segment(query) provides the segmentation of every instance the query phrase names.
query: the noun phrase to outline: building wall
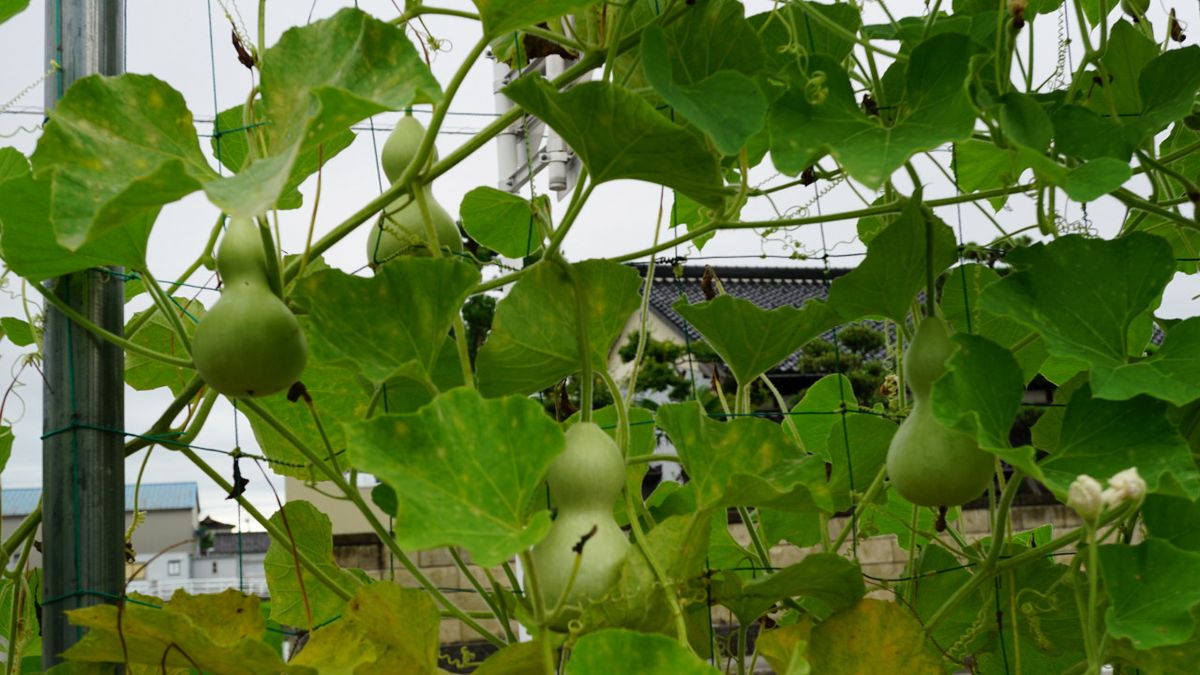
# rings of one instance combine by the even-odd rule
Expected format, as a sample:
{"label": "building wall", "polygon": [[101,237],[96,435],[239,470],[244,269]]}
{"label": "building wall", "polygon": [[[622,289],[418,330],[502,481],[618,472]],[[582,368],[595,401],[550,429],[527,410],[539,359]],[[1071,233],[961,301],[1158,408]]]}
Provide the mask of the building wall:
{"label": "building wall", "polygon": [[[188,542],[170,549],[170,553],[199,554],[199,543],[195,536],[198,525],[198,513],[196,509],[189,510],[147,511],[145,520],[134,533],[132,543],[134,550],[140,559],[148,558],[186,540]],[[3,518],[3,538],[7,538],[24,520],[25,516],[9,516]],[[32,550],[30,556],[30,567],[40,566],[41,558],[37,550]],[[125,527],[128,528],[132,519],[132,513],[126,513]],[[41,528],[39,527],[37,539],[41,540]]]}
{"label": "building wall", "polygon": [[[356,506],[347,500],[333,499],[307,486],[303,481],[289,476],[285,478],[285,493],[287,501],[305,500],[311,503],[320,511],[330,517],[334,535],[363,533],[373,531],[368,522]],[[359,490],[364,500],[370,507],[376,518],[386,526],[390,517],[376,506],[371,499],[371,487],[360,485]],[[330,482],[319,483],[321,490],[334,494],[338,492],[337,488]]]}
{"label": "building wall", "polygon": [[[210,554],[203,556],[194,556],[191,561],[191,574],[194,579],[239,578],[238,556],[225,554]],[[265,573],[263,564],[265,553],[257,552],[255,553],[244,553],[241,557],[242,562],[241,577],[246,578],[265,578]]]}
{"label": "building wall", "polygon": [[[641,313],[640,309],[632,314],[623,329],[608,358],[608,368],[610,373],[617,382],[624,383],[632,371],[632,363],[623,363],[618,351],[629,342],[629,336],[639,334],[641,327]],[[649,337],[655,340],[680,344],[684,342],[683,337],[675,327],[666,321],[654,311],[650,309],[647,320],[647,333]]]}

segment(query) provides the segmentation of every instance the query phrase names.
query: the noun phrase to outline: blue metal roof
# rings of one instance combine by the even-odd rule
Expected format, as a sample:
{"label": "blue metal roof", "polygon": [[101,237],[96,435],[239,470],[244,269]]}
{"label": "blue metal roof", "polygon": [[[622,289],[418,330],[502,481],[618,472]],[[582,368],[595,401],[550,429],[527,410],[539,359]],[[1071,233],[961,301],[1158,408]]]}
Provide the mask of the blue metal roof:
{"label": "blue metal roof", "polygon": [[[144,511],[189,510],[198,507],[198,485],[194,482],[178,482],[176,483],[142,483],[138,498],[138,509]],[[6,488],[1,491],[3,517],[28,515],[36,508],[42,492],[39,488]],[[134,485],[125,485],[125,507],[128,512],[133,509]]]}

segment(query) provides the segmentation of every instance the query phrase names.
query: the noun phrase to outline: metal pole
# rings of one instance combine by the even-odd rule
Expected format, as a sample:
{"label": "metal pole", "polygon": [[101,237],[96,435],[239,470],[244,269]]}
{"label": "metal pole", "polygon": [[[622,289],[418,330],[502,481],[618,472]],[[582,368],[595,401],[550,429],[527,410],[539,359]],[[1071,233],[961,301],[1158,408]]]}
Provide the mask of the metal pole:
{"label": "metal pole", "polygon": [[[65,611],[117,599],[124,586],[124,442],[121,434],[99,429],[124,429],[124,358],[121,349],[97,339],[47,305],[44,338],[43,547],[42,666],[47,670],[61,661],[59,654],[80,639],[83,630],[68,623]],[[74,80],[93,74],[116,75],[124,72],[125,34],[125,0],[46,0],[46,58],[56,60],[63,68],[46,84],[45,109],[51,110]],[[123,334],[123,281],[104,270],[91,270],[60,277],[48,283],[54,293],[71,307],[111,332]]]}

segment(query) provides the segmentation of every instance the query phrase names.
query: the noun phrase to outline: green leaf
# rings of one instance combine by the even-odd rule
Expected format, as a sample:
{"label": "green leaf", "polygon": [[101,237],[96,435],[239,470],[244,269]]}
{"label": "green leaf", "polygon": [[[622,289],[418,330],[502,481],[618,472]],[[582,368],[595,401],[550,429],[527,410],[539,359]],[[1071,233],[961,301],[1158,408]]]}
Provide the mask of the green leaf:
{"label": "green leaf", "polygon": [[865,413],[841,415],[838,423],[830,427],[827,442],[829,461],[832,466],[827,477],[823,469],[816,481],[809,475],[806,483],[814,501],[821,509],[831,514],[841,512],[852,507],[853,501],[851,494],[864,492],[884,465],[891,440],[898,428],[896,424],[875,415]]}
{"label": "green leaf", "polygon": [[743,625],[749,625],[780,600],[801,597],[818,600],[832,611],[844,610],[860,599],[866,592],[861,570],[858,564],[835,553],[814,553],[803,558],[800,562],[770,574],[745,583],[734,573],[725,571],[714,590],[717,601],[731,609]]}
{"label": "green leaf", "polygon": [[2,471],[10,459],[14,437],[11,426],[7,425],[0,425],[0,471]]}
{"label": "green leaf", "polygon": [[473,675],[544,675],[541,657],[541,643],[534,641],[511,643],[485,659],[473,673]]}
{"label": "green leaf", "polygon": [[[723,422],[711,420],[697,402],[663,405],[657,412],[658,426],[665,431],[675,446],[686,470],[699,507],[764,505],[788,493],[804,476],[805,456],[788,438],[780,425],[764,419],[738,418]],[[820,478],[824,478],[822,461]]]}
{"label": "green leaf", "polygon": [[1189,499],[1160,495],[1148,495],[1142,509],[1143,520],[1149,535],[1154,539],[1167,542],[1180,549],[1200,552],[1200,505]]}
{"label": "green leaf", "polygon": [[821,56],[810,57],[808,67],[811,78],[799,78],[773,106],[770,114],[771,152],[776,168],[792,176],[807,167],[828,152],[844,167],[849,175],[872,189],[877,188],[914,153],[934,148],[950,141],[965,140],[972,132],[975,116],[965,89],[971,47],[967,36],[947,33],[930,37],[914,49],[908,64],[906,89],[901,109],[894,126],[883,126],[878,119],[865,114],[859,107],[846,73],[837,62]]}
{"label": "green leaf", "polygon": [[[125,357],[125,382],[135,390],[146,391],[167,386],[177,396],[195,375],[194,369],[169,365],[130,351]],[[139,331],[130,338],[133,343],[179,358],[190,359],[189,355],[176,335],[173,324],[155,306],[135,314],[130,323],[138,321],[149,312],[150,317]],[[205,307],[199,301],[175,296],[172,309],[190,338],[193,334],[197,323],[206,313]]]}
{"label": "green leaf", "polygon": [[[323,428],[318,428],[305,402],[289,401],[286,392],[256,399],[256,404],[266,410],[292,434],[309,448],[317,449],[323,456],[326,437],[336,453],[345,450],[345,437],[342,428],[344,422],[360,419],[365,415],[372,393],[372,387],[349,363],[329,361],[311,354],[302,378],[305,389],[322,421]],[[272,460],[271,467],[276,473],[305,480],[324,479],[323,475],[315,474],[306,457],[288,440],[258,416],[251,413],[249,420],[256,439],[264,454]],[[389,384],[390,401],[393,405],[404,396]],[[312,341],[308,320],[302,320],[302,325]],[[380,410],[387,410],[381,401]],[[418,389],[425,394],[425,386]]]}
{"label": "green leaf", "polygon": [[147,75],[126,74],[116,77],[89,76],[77,80],[59,101],[32,157],[35,176],[54,182],[50,200],[50,219],[57,242],[72,252],[100,236],[157,214],[160,207],[192,192],[217,177],[201,153],[192,118],[181,94],[162,81]]}
{"label": "green leaf", "polygon": [[705,148],[700,138],[667,120],[648,102],[631,91],[612,83],[588,82],[575,86],[565,92],[559,92],[540,76],[525,76],[505,87],[503,93],[553,128],[578,155],[588,169],[590,178],[596,184],[622,178],[648,181],[678,190],[705,206],[720,208],[725,191],[719,171],[716,157]]}
{"label": "green leaf", "polygon": [[16,346],[20,347],[29,346],[35,342],[35,337],[32,329],[26,321],[13,317],[4,317],[0,319],[0,330],[6,338]]}
{"label": "green leaf", "polygon": [[957,258],[957,247],[954,234],[950,227],[938,219],[920,203],[909,201],[897,219],[870,241],[866,257],[858,267],[832,281],[829,293],[829,306],[844,319],[855,319],[865,316],[883,316],[903,324],[914,299],[926,284],[926,224],[931,218],[934,240],[932,267],[937,274]]}
{"label": "green leaf", "polygon": [[652,25],[643,34],[641,52],[644,72],[647,79],[658,93],[690,122],[709,136],[719,151],[726,155],[735,155],[764,124],[767,108],[766,98],[752,79],[736,71],[721,70],[691,84],[680,84],[671,70],[671,62],[664,30]]}
{"label": "green leaf", "polygon": [[124,225],[97,236],[73,252],[58,243],[51,221],[51,181],[24,176],[0,183],[0,247],[7,267],[30,282],[38,282],[84,269],[113,265],[136,268],[144,267],[149,234],[158,210],[147,212]]}
{"label": "green leaf", "polygon": [[[1034,330],[1043,338],[1050,355],[1087,363],[1098,376],[1124,365],[1131,350],[1130,331],[1135,322],[1157,303],[1163,290],[1174,274],[1175,265],[1170,246],[1161,238],[1142,233],[1133,233],[1110,241],[1073,235],[1062,237],[1053,242],[1013,251],[1005,258],[1018,269],[984,290],[978,302],[983,310],[1009,318]],[[1119,386],[1119,378],[1111,382],[1103,376],[1104,381],[1097,385],[1097,395],[1115,398],[1126,398],[1137,393],[1136,388]]]}
{"label": "green leaf", "polygon": [[[954,169],[959,189],[965,193],[971,193],[986,189],[1010,187],[1015,184],[1026,168],[1018,154],[1011,149],[1000,148],[990,143],[973,139],[953,144],[954,154]],[[999,210],[1007,200],[1007,195],[989,199],[994,209]]]}
{"label": "green leaf", "polygon": [[[718,211],[704,206],[682,194],[676,193],[671,213],[672,227],[678,227],[685,224],[688,233],[693,233],[702,228],[710,226],[715,222],[718,216]],[[697,237],[690,242],[699,250],[716,235],[716,231],[710,231]],[[730,200],[726,200],[727,205]]]}
{"label": "green leaf", "polygon": [[541,540],[550,526],[549,512],[542,510],[527,518],[526,507],[553,459],[564,450],[563,432],[536,401],[517,396],[484,400],[475,390],[457,389],[439,395],[434,401],[413,414],[378,416],[370,420],[345,425],[351,462],[392,486],[398,499],[396,538],[402,548],[417,550],[449,545],[465,547],[479,565],[495,565]]}
{"label": "green leaf", "polygon": [[1125,130],[1118,124],[1084,107],[1070,104],[1059,107],[1052,115],[1054,129],[1056,149],[1064,154],[1088,160],[1104,157],[1114,158],[1120,161],[1128,161],[1132,151],[1132,146],[1125,136]]}
{"label": "green leaf", "polygon": [[380,266],[373,278],[362,278],[332,269],[319,272],[305,279],[300,288],[309,311],[309,325],[314,355],[331,362],[341,358],[353,362],[371,382],[380,383],[392,378],[402,369],[415,367],[417,373],[431,376],[448,332],[468,294],[480,280],[479,272],[469,264],[453,258],[429,258],[407,257]]}
{"label": "green leaf", "polygon": [[852,607],[836,614],[813,628],[808,649],[808,659],[812,666],[812,672],[824,675],[856,675],[862,673],[887,672],[902,663],[905,675],[939,675],[944,672],[940,658],[929,649],[926,642],[923,627],[909,610],[894,603],[864,598]]}
{"label": "green leaf", "polygon": [[672,307],[686,320],[694,326],[731,369],[739,385],[748,386],[754,379],[785,359],[810,340],[836,324],[836,319],[825,303],[809,301],[800,309],[784,306],[771,310],[763,310],[750,301],[723,293],[708,302],[691,305],[682,297]]}
{"label": "green leaf", "polygon": [[848,410],[856,410],[858,406],[850,379],[843,374],[831,374],[823,377],[808,388],[803,397],[791,410],[792,415],[791,419],[803,442],[805,450],[821,457],[826,461],[830,460],[827,444],[830,429],[835,425],[840,423],[840,413],[844,407]]}
{"label": "green leaf", "polygon": [[1200,397],[1200,318],[1194,317],[1172,325],[1160,348],[1150,357],[1123,365],[1102,365],[1094,367],[1092,380],[1098,396],[1109,398],[1125,398],[1141,393],[1145,393],[1178,405],[1184,405]]}
{"label": "green leaf", "polygon": [[[488,397],[513,393],[528,394],[548,387],[581,368],[579,349],[575,287],[562,266],[550,261],[543,261],[531,268],[498,304],[491,334],[478,353],[477,366],[480,390]],[[606,363],[610,349],[639,303],[640,275],[633,268],[604,260],[588,260],[571,264],[580,286],[585,292],[588,337],[594,366]]]}
{"label": "green leaf", "polygon": [[[965,264],[957,267],[950,271],[942,288],[942,295],[939,304],[944,316],[956,332],[978,334],[1007,349],[1015,356],[1021,367],[1024,381],[1028,382],[1036,376],[1047,355],[1043,341],[1029,328],[1011,319],[983,310],[980,306],[980,296],[983,290],[1000,279],[1000,275],[987,266],[979,264]],[[1011,351],[1020,344],[1019,350]]]}
{"label": "green leaf", "polygon": [[[350,145],[356,137],[350,130],[346,129],[318,143],[305,143],[297,156],[275,207],[281,209],[296,209],[302,206],[302,196],[298,189],[304,180]],[[223,165],[234,173],[240,172],[244,167],[248,153],[250,139],[259,133],[257,125],[245,129],[243,107],[239,105],[218,114],[210,144],[214,157]],[[261,107],[256,110],[259,118],[255,124],[261,125],[266,124]]]}
{"label": "green leaf", "polygon": [[0,147],[0,183],[16,178],[28,177],[31,172],[29,161],[22,153],[14,148],[8,147]]}
{"label": "green leaf", "polygon": [[438,667],[440,615],[431,597],[423,590],[406,588],[394,583],[383,581],[360,587],[346,607],[339,620],[313,632],[302,650],[289,664],[295,666],[309,666],[322,673],[342,672],[347,673],[383,672],[420,674],[440,672]]}
{"label": "green leaf", "polygon": [[[1025,392],[1025,383],[1019,364],[1009,351],[986,338],[970,334],[958,333],[953,338],[959,348],[946,364],[947,372],[934,383],[932,402],[935,416],[944,425],[976,437],[984,448],[1009,448],[1009,433]],[[986,381],[987,386],[979,386]]]}
{"label": "green leaf", "polygon": [[1138,650],[1184,643],[1193,634],[1197,625],[1191,610],[1200,602],[1200,584],[1194,583],[1200,576],[1200,553],[1181,550],[1166,542],[1150,539],[1136,546],[1108,545],[1099,547],[1100,570],[1110,603],[1105,613],[1105,622],[1109,633],[1115,637],[1128,638]]}
{"label": "green leaf", "polygon": [[548,214],[548,201],[542,196],[536,204],[514,194],[481,185],[467,193],[460,208],[463,227],[470,236],[482,245],[510,258],[522,258],[530,255],[542,247],[542,234],[536,221],[543,212]]}
{"label": "green leaf", "polygon": [[142,602],[125,604],[120,608],[111,604],[101,604],[68,612],[71,623],[91,629],[82,638],[62,655],[69,661],[144,666],[147,673],[194,667],[206,672],[248,675],[266,672],[308,674],[316,671],[301,667],[292,667],[284,663],[280,654],[264,642],[265,625],[257,598],[230,589],[218,594],[192,596],[178,590],[166,604],[155,598],[137,598]]}
{"label": "green leaf", "polygon": [[1138,89],[1142,104],[1140,115],[1127,123],[1138,135],[1133,138],[1138,141],[1161,130],[1171,123],[1190,113],[1195,95],[1200,86],[1200,46],[1192,46],[1170,50],[1156,57],[1143,67],[1138,79]]}
{"label": "green leaf", "polygon": [[0,24],[23,11],[29,5],[29,0],[0,0]]}
{"label": "green leaf", "polygon": [[563,15],[578,12],[594,4],[597,0],[472,0],[478,9],[487,36],[494,37],[528,26],[532,26]]}
{"label": "green leaf", "polygon": [[1053,128],[1049,116],[1033,96],[1017,92],[1009,92],[1002,97],[999,117],[1003,132],[1011,139],[1041,153],[1047,148],[1053,136]]}
{"label": "green leaf", "polygon": [[640,633],[621,629],[609,629],[586,635],[578,640],[566,669],[566,675],[609,675],[613,673],[622,673],[628,675],[659,675],[665,673],[676,675],[716,675],[718,671],[672,639],[666,636]]}
{"label": "green leaf", "polygon": [[1081,202],[1093,201],[1121,187],[1132,175],[1132,170],[1127,162],[1108,157],[1102,157],[1090,161],[1073,169],[1067,174],[1063,188],[1071,199]]}
{"label": "green leaf", "polygon": [[1104,86],[1095,88],[1091,97],[1091,108],[1098,114],[1105,116],[1115,110],[1118,117],[1122,118],[1139,114],[1143,108],[1139,90],[1139,77],[1143,67],[1159,54],[1158,46],[1129,21],[1117,21],[1111,26],[1107,46],[1100,60],[1107,72],[1110,81]]}
{"label": "green leaf", "polygon": [[758,652],[768,663],[777,675],[811,675],[811,666],[806,657],[809,639],[811,634],[812,624],[808,621],[797,624],[784,625],[760,633],[756,645]]}
{"label": "green leaf", "polygon": [[307,501],[289,501],[270,518],[272,525],[292,538],[291,544],[282,544],[273,538],[263,561],[263,567],[271,598],[271,619],[285,625],[309,628],[322,624],[339,616],[347,603],[305,568],[298,566],[293,550],[307,558],[348,595],[353,595],[362,582],[353,573],[338,566],[333,559],[332,525],[328,516]]}
{"label": "green leaf", "polygon": [[773,68],[777,73],[797,64],[797,55],[791,47],[800,47],[805,54],[820,54],[840,63],[848,56],[855,43],[842,33],[834,31],[822,23],[807,17],[805,9],[817,12],[836,25],[844,29],[850,34],[856,34],[863,23],[858,8],[848,3],[823,4],[805,1],[803,9],[798,3],[779,4],[770,11],[751,16],[747,19],[759,34]]}
{"label": "green leaf", "polygon": [[1039,466],[1043,481],[1061,499],[1065,500],[1068,486],[1080,473],[1100,478],[1106,478],[1134,466],[1147,484],[1148,491],[1194,499],[1200,495],[1200,475],[1187,444],[1167,418],[1167,404],[1145,396],[1122,401],[1110,401],[1092,397],[1089,387],[1085,385],[1074,393],[1065,412],[1058,446]]}

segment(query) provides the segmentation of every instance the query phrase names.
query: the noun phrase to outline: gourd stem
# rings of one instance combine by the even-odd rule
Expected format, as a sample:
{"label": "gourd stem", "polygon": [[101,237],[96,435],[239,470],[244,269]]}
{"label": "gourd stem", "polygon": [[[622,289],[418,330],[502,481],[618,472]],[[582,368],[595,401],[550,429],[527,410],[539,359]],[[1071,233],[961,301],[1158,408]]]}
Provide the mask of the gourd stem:
{"label": "gourd stem", "polygon": [[[627,404],[632,404],[641,367],[645,352],[648,335],[649,304],[652,286],[655,275],[655,261],[652,257],[647,266],[640,305],[638,340],[635,356],[632,362],[628,385],[624,399]],[[664,190],[660,188],[660,199],[653,240],[652,244],[657,245],[660,236],[663,217],[663,196]]]}
{"label": "gourd stem", "polygon": [[272,291],[281,301],[285,300],[283,289],[284,288],[282,275],[274,239],[271,233],[270,226],[265,217],[260,216],[256,219],[260,235],[266,268],[265,270],[268,283]]}
{"label": "gourd stem", "polygon": [[682,461],[678,456],[657,454],[650,454],[630,456],[626,458],[625,463],[628,465],[633,465],[658,461],[666,461],[670,462],[681,463]]}
{"label": "gourd stem", "polygon": [[341,474],[330,467],[310,448],[272,414],[252,399],[238,399],[243,409],[251,411],[305,456],[307,460],[329,478],[356,506],[380,539],[413,577],[438,602],[461,621],[497,647],[505,646],[501,640],[470,617],[429,580],[405,552],[400,549],[393,538],[365,502],[357,487],[350,485]]}
{"label": "gourd stem", "polygon": [[145,286],[159,310],[168,320],[187,354],[191,357],[191,346],[190,339],[179,317],[172,300],[163,290],[148,269],[138,271],[145,281]]}
{"label": "gourd stem", "polygon": [[407,10],[400,16],[389,22],[398,25],[402,25],[422,15],[438,15],[449,16],[468,19],[479,21],[480,17],[477,13],[461,10],[423,5],[419,5]]}
{"label": "gourd stem", "polygon": [[104,340],[120,347],[128,352],[140,355],[167,365],[194,370],[195,366],[191,361],[171,356],[137,344],[113,333],[101,327],[73,309],[40,284],[29,284],[35,289],[62,313],[87,331]]}
{"label": "gourd stem", "polygon": [[575,554],[571,571],[567,582],[555,603],[554,607],[546,618],[547,625],[553,624],[558,618],[564,610],[568,599],[577,579],[581,567],[582,559],[582,548]]}
{"label": "gourd stem", "polygon": [[632,530],[637,547],[649,565],[657,583],[662,586],[674,624],[677,640],[683,648],[690,649],[687,633],[687,629],[680,603],[675,590],[649,546],[633,504],[632,494],[626,488],[624,495],[627,516]]}
{"label": "gourd stem", "polygon": [[337,458],[337,454],[334,450],[319,416],[312,398],[305,392],[302,398],[306,407],[308,410],[324,446],[329,460],[332,465],[332,469],[340,475],[343,473]]}
{"label": "gourd stem", "polygon": [[[511,622],[502,594],[502,588],[494,576],[488,568],[484,567],[482,570],[491,587],[497,610],[496,618],[498,618],[505,633],[507,641],[511,644],[519,640],[518,636],[514,633],[510,624]],[[513,586],[512,591],[520,590],[518,586]]]}
{"label": "gourd stem", "polygon": [[762,533],[759,529],[759,526],[752,517],[748,509],[743,506],[738,506],[737,511],[745,526],[756,554],[759,559],[760,566],[767,569],[772,568],[770,553]]}
{"label": "gourd stem", "polygon": [[[925,303],[926,316],[931,317],[935,316],[935,284],[936,272],[934,268],[934,223],[931,214],[925,212],[922,202],[923,198],[923,185],[919,175],[910,160],[904,166],[913,184],[910,201],[916,203],[916,207],[924,222],[925,244],[925,266],[926,276]],[[918,317],[914,315],[914,324],[919,323]]]}
{"label": "gourd stem", "polygon": [[[296,554],[302,567],[342,600],[348,600],[352,597],[349,592],[326,574],[323,569],[312,562],[303,551],[297,551]],[[250,502],[240,494],[236,499],[249,515],[257,521],[268,533],[273,540],[283,545],[291,547],[291,539],[267,518]],[[222,475],[189,448],[180,448],[179,451],[219,486],[227,492],[231,492],[233,487]]]}
{"label": "gourd stem", "polygon": [[9,537],[0,546],[0,554],[6,560],[10,560],[17,547],[36,534],[41,523],[43,514],[40,498],[38,505],[17,527]]}
{"label": "gourd stem", "polygon": [[801,450],[806,450],[803,440],[791,416],[787,414],[788,410],[785,399],[781,393],[777,388],[765,374],[758,376],[772,395],[780,411],[783,415],[783,424]]}
{"label": "gourd stem", "polygon": [[[220,214],[203,251],[176,279],[167,289],[167,293],[172,293],[185,283],[200,267],[205,259],[212,255],[212,251],[223,225],[225,214]],[[126,337],[132,339],[140,330],[148,320],[152,318],[154,312],[147,312],[131,320],[127,325],[125,331]]]}
{"label": "gourd stem", "polygon": [[14,574],[12,578],[13,588],[11,602],[11,610],[8,637],[8,657],[5,670],[5,675],[12,675],[17,664],[21,649],[20,648],[19,630],[23,627],[24,623],[21,619],[23,605],[27,598],[27,589],[24,580],[24,571],[34,543],[34,537],[29,537],[25,543],[18,561],[13,570]]}
{"label": "gourd stem", "polygon": [[[856,511],[859,510],[860,505],[872,502],[883,487],[886,474],[886,466],[880,468],[867,490],[852,508]],[[828,550],[835,553],[842,545],[852,531],[851,520],[848,520]]]}
{"label": "gourd stem", "polygon": [[[194,375],[166,409],[148,430],[127,442],[125,446],[125,456],[128,457],[145,447],[156,443],[166,445],[171,444],[166,440],[158,436],[168,431],[172,422],[181,410],[188,405],[203,388],[204,384],[199,375]],[[198,433],[198,425],[195,432]]]}
{"label": "gourd stem", "polygon": [[1088,595],[1086,624],[1083,626],[1088,638],[1087,642],[1092,648],[1088,650],[1088,675],[1101,675],[1101,655],[1099,649],[1095,648],[1096,637],[1099,632],[1099,623],[1097,617],[1099,572],[1097,532],[1095,528],[1085,523],[1084,527],[1087,531],[1087,571]]}
{"label": "gourd stem", "polygon": [[[456,566],[491,611],[491,615],[483,618],[501,618],[502,612],[493,596],[484,588],[476,575],[472,572],[454,546],[448,546],[447,548]],[[511,633],[511,628],[506,625],[505,629],[510,641],[515,640]]]}
{"label": "gourd stem", "polygon": [[737,630],[737,651],[735,658],[737,665],[737,671],[738,675],[745,675],[746,671],[745,655],[747,644],[747,637],[748,627],[739,623]]}
{"label": "gourd stem", "polygon": [[519,553],[526,579],[526,589],[534,614],[534,618],[540,630],[544,630],[547,624],[545,613],[545,605],[533,557],[528,549]]}
{"label": "gourd stem", "polygon": [[[424,186],[415,181],[412,186],[412,195],[419,209],[424,226],[427,245],[431,251],[431,255],[436,258],[443,256],[438,237],[424,192]],[[474,377],[470,359],[465,326],[460,313],[456,313],[454,320],[454,328],[456,347],[459,359],[464,385],[471,390],[475,388]]]}
{"label": "gourd stem", "polygon": [[546,257],[551,258],[557,256],[562,243],[581,212],[584,205],[590,197],[595,186],[592,182],[587,180],[586,169],[581,169],[581,173],[577,181],[576,187],[564,216],[557,229],[554,230],[547,248]]}
{"label": "gourd stem", "polygon": [[[622,402],[618,385],[609,373],[606,368],[602,368],[599,372],[602,379],[614,399],[615,407],[618,417],[618,446],[623,456],[628,458],[631,444],[631,434],[627,407]],[[640,498],[631,500],[636,510],[637,515],[643,519],[653,527],[655,520],[640,497],[640,481],[629,477],[627,472],[626,477],[625,493],[630,494],[638,494]],[[655,458],[654,453],[645,457]],[[647,458],[647,462],[655,460]],[[630,462],[626,461],[627,467]]]}

